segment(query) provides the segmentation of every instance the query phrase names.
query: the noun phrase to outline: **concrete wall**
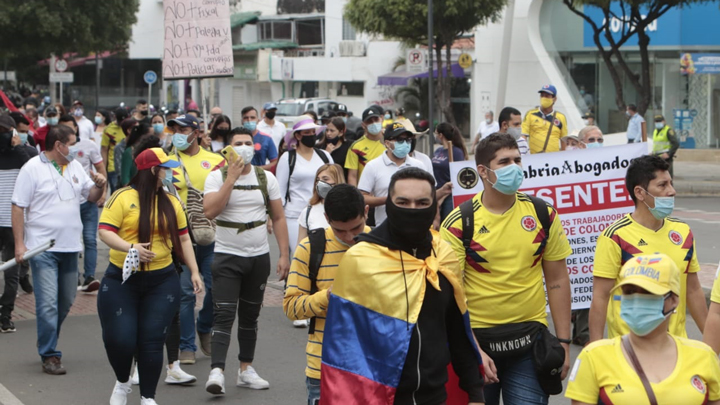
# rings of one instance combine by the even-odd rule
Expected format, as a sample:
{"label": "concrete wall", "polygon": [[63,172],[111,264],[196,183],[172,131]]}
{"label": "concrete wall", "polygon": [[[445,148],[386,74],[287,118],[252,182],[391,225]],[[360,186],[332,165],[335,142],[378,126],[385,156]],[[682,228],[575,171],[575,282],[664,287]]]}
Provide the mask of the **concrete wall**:
{"label": "concrete wall", "polygon": [[164,24],[163,4],[162,0],[140,0],[139,10],[137,14],[137,22],[132,28],[132,36],[129,44],[129,59],[162,59],[164,40]]}

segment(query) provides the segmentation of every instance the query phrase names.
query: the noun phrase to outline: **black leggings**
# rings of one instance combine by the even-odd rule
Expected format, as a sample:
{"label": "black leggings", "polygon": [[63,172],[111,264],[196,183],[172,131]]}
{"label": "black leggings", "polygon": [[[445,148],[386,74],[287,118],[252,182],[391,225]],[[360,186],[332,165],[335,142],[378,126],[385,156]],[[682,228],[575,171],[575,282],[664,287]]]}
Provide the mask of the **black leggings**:
{"label": "black leggings", "polygon": [[138,351],[138,366],[140,378],[140,392],[144,398],[154,398],[157,384],[163,367],[163,346],[173,318],[179,312],[180,296],[180,284],[178,275],[173,265],[159,270],[138,272],[131,275],[123,285],[121,269],[110,263],[102,281],[97,300],[98,311],[103,333],[103,339],[107,355],[118,381],[125,382],[129,381],[134,352]]}
{"label": "black leggings", "polygon": [[253,362],[257,336],[257,322],[262,304],[266,285],[270,270],[270,253],[254,257],[242,257],[228,254],[216,253],[212,265],[214,317],[213,321],[211,367],[225,369],[225,362],[231,338],[231,331],[236,313],[238,318],[238,340],[240,349],[238,359],[242,362]]}

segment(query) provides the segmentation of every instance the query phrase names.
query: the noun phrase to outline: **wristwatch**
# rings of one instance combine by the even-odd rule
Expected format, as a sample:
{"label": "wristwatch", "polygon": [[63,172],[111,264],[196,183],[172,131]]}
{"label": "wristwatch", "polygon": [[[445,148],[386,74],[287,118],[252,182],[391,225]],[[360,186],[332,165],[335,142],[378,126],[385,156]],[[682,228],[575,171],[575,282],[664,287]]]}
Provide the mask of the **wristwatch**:
{"label": "wristwatch", "polygon": [[571,344],[571,340],[569,339],[565,339],[557,338],[557,339],[560,343]]}

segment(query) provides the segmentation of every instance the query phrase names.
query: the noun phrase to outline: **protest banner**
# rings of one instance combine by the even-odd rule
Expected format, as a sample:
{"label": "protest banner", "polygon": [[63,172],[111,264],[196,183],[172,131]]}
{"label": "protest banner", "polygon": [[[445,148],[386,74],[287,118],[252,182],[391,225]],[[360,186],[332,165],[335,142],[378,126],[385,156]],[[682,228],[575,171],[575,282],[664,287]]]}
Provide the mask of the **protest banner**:
{"label": "protest banner", "polygon": [[165,29],[165,34],[163,57],[163,78],[168,80],[194,78],[225,77],[233,77],[234,69],[230,17],[229,0],[163,0]]}
{"label": "protest banner", "polygon": [[[589,308],[592,297],[592,272],[597,238],[605,228],[628,213],[633,211],[634,205],[625,187],[625,175],[631,160],[647,153],[647,143],[639,143],[611,147],[529,155],[523,157],[524,180],[519,192],[543,198],[555,207],[558,212],[573,252],[566,260],[570,277],[573,309]],[[453,202],[455,206],[471,198],[483,189],[482,181],[478,177],[475,161],[450,162],[451,179],[453,183]]]}

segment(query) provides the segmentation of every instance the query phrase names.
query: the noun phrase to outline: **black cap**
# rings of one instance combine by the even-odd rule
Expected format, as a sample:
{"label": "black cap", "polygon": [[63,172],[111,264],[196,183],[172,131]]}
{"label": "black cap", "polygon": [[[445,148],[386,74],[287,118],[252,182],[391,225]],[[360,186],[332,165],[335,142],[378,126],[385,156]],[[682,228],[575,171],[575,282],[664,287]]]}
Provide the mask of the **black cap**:
{"label": "black cap", "polygon": [[372,105],[363,111],[362,117],[362,121],[364,122],[368,119],[374,117],[382,117],[384,113],[384,111],[381,106],[376,105]]}
{"label": "black cap", "polygon": [[659,114],[658,114],[654,116],[654,120],[657,122],[661,122],[665,120],[663,115]]}
{"label": "black cap", "polygon": [[343,104],[337,104],[334,111],[337,113],[348,113],[347,106]]}
{"label": "black cap", "polygon": [[593,118],[594,120],[595,116],[594,113],[590,111],[589,111],[582,117],[585,118]]}
{"label": "black cap", "polygon": [[16,126],[15,120],[8,115],[6,114],[0,114],[0,127],[1,127],[9,130],[17,127]]}
{"label": "black cap", "polygon": [[44,111],[44,113],[46,116],[53,115],[58,115],[58,113],[57,109],[53,106],[47,106]]}
{"label": "black cap", "polygon": [[401,124],[396,122],[397,123],[389,124],[384,133],[384,139],[389,140],[396,139],[401,135],[407,133],[412,137],[414,133],[408,130]]}
{"label": "black cap", "polygon": [[556,338],[545,327],[536,337],[533,347],[533,361],[538,381],[544,392],[549,395],[556,395],[561,393],[563,389],[561,375],[564,364],[565,356],[565,351]]}
{"label": "black cap", "polygon": [[320,118],[322,120],[328,120],[328,121],[337,116],[337,115],[334,111],[328,110],[324,112]]}

